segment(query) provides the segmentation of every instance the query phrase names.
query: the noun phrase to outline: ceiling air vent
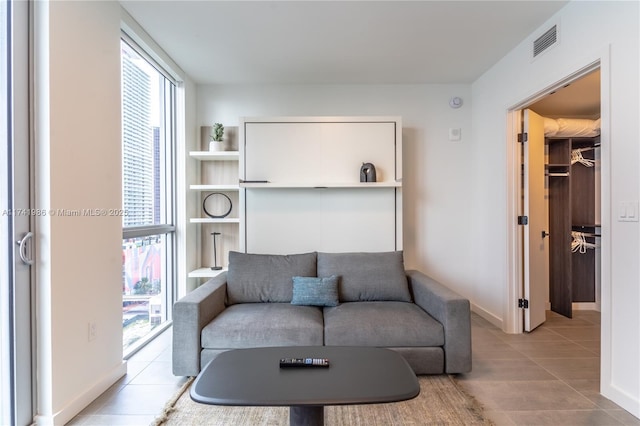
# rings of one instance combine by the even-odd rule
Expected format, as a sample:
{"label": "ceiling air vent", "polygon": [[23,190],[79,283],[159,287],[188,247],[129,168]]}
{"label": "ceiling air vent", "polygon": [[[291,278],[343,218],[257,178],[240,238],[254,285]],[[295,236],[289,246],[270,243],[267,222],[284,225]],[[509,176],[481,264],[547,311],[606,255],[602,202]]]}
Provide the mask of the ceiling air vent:
{"label": "ceiling air vent", "polygon": [[552,27],[537,39],[533,43],[533,56],[534,58],[557,42],[557,26],[555,25]]}

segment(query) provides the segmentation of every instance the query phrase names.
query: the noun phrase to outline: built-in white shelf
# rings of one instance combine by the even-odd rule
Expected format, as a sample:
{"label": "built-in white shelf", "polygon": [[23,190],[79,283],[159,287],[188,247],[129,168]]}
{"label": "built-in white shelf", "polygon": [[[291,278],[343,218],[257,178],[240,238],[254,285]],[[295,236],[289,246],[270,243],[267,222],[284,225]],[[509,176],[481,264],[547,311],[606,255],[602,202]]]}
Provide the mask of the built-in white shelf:
{"label": "built-in white shelf", "polygon": [[239,161],[239,151],[190,151],[189,153],[190,157],[203,161]]}
{"label": "built-in white shelf", "polygon": [[356,188],[360,189],[365,188],[380,188],[401,187],[403,182],[395,181],[390,182],[377,182],[363,183],[359,182],[337,183],[297,182],[268,182],[264,183],[260,182],[241,182],[239,186],[242,188],[280,188],[284,189],[289,188],[293,189],[300,188],[315,188],[319,189],[330,188]]}
{"label": "built-in white shelf", "polygon": [[213,270],[209,267],[202,267],[204,268],[199,268],[189,272],[188,277],[191,278],[212,278],[222,273],[227,271],[227,268],[223,268],[222,270]]}
{"label": "built-in white shelf", "polygon": [[238,184],[192,184],[189,188],[194,191],[238,191],[240,187]]}
{"label": "built-in white shelf", "polygon": [[238,218],[190,218],[190,223],[240,223],[240,219]]}

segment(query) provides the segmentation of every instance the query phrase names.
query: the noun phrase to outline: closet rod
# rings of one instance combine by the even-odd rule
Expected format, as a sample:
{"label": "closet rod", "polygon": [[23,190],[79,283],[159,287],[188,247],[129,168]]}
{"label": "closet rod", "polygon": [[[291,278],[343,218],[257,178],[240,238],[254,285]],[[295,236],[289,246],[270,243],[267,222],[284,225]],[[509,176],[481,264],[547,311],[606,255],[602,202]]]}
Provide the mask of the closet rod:
{"label": "closet rod", "polygon": [[567,172],[560,173],[560,172],[555,173],[551,172],[552,173],[546,173],[546,176],[553,177],[567,177],[571,175]]}

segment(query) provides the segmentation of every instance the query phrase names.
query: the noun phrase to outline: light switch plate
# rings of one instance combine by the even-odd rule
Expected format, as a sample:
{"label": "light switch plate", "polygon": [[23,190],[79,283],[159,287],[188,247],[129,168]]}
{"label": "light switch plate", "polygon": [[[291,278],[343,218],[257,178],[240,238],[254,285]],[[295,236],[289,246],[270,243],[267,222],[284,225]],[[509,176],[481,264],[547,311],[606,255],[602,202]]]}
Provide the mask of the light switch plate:
{"label": "light switch plate", "polygon": [[618,214],[618,221],[623,222],[639,222],[639,201],[623,201],[619,203]]}

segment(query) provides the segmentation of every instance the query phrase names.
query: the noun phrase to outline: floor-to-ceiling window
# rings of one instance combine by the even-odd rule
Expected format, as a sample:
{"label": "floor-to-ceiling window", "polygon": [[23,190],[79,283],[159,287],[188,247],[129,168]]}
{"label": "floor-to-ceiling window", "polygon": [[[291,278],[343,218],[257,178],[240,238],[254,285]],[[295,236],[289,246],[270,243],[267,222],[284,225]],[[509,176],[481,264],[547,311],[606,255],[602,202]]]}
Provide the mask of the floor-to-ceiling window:
{"label": "floor-to-ceiling window", "polygon": [[170,319],[170,308],[173,300],[175,276],[175,183],[176,97],[176,85],[169,75],[138,46],[125,36],[121,42],[123,115],[122,120],[123,254],[122,292],[123,296],[123,346],[125,357],[132,352],[151,335]]}
{"label": "floor-to-ceiling window", "polygon": [[29,122],[28,11],[29,3],[18,1],[1,1],[0,6],[0,424],[31,424],[33,419],[33,402],[32,311],[31,271],[32,257],[32,215],[30,196],[30,153]]}

